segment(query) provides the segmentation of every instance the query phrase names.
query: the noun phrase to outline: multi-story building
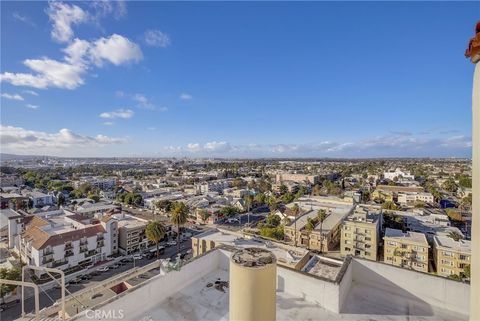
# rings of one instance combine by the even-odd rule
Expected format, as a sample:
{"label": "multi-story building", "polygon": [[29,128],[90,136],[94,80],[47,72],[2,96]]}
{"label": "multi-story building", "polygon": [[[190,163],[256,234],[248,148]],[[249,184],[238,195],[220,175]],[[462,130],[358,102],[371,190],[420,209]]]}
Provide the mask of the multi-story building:
{"label": "multi-story building", "polygon": [[220,180],[208,181],[197,184],[195,184],[195,189],[197,194],[205,194],[210,192],[214,192],[223,193],[223,190],[229,188],[230,186],[230,180],[226,179],[222,179]]}
{"label": "multi-story building", "polygon": [[401,170],[398,168],[394,171],[390,171],[384,172],[384,178],[387,179],[392,180],[396,178],[401,178],[414,180],[414,175],[410,174],[410,172],[406,172]]}
{"label": "multi-story building", "polygon": [[397,194],[397,199],[400,204],[407,205],[411,205],[418,201],[419,201],[426,203],[432,203],[434,202],[434,198],[432,194],[427,192],[419,192],[421,193],[413,192],[402,192]]}
{"label": "multi-story building", "polygon": [[370,213],[367,209],[358,207],[357,208],[354,213],[350,215],[343,221],[341,234],[340,251],[342,256],[352,255],[371,260],[377,260],[377,251],[379,240],[379,234],[382,223],[382,213]]}
{"label": "multi-story building", "polygon": [[106,191],[111,190],[115,187],[117,182],[116,178],[93,177],[92,177],[83,177],[73,183],[74,187],[77,188],[81,185],[84,184],[89,184],[101,190]]}
{"label": "multi-story building", "polygon": [[148,247],[149,243],[145,233],[147,222],[138,220],[130,216],[126,215],[122,214],[114,216],[118,220],[119,240],[119,251],[123,254],[130,254],[140,250]]}
{"label": "multi-story building", "polygon": [[61,216],[48,218],[41,218],[37,216],[30,216],[25,218],[26,224],[25,232],[20,235],[20,240],[16,245],[16,249],[20,254],[22,261],[30,265],[58,268],[63,270],[80,265],[87,265],[106,260],[108,256],[118,252],[117,237],[118,239],[117,221],[106,219],[101,221],[97,220],[86,219],[80,215],[65,216]]}
{"label": "multi-story building", "polygon": [[276,176],[276,183],[280,184],[285,181],[291,181],[301,183],[318,184],[320,181],[320,176],[318,175],[301,174],[295,173],[277,173]]}
{"label": "multi-story building", "polygon": [[54,204],[53,196],[48,194],[43,193],[39,191],[27,191],[29,192],[25,192],[25,196],[29,197],[30,201],[31,200],[33,208],[34,207],[41,207]]}
{"label": "multi-story building", "polygon": [[433,236],[433,255],[436,266],[437,274],[443,276],[448,277],[452,275],[456,275],[459,276],[464,275],[466,266],[470,266],[471,262],[471,242],[467,240],[460,240],[456,241],[450,237],[442,236]]}
{"label": "multi-story building", "polygon": [[[302,208],[302,213],[289,224],[284,227],[285,241],[291,244],[295,244],[299,246],[308,248],[312,250],[318,250],[324,252],[333,251],[340,241],[341,228],[343,220],[353,211],[353,206],[349,206],[345,204],[338,206],[326,203],[315,202],[315,209],[312,204],[309,210],[305,210],[305,207]],[[318,209],[323,209],[327,215],[322,224],[318,219]],[[314,228],[310,230],[306,227],[309,221],[314,224]]]}
{"label": "multi-story building", "polygon": [[408,268],[423,272],[428,272],[428,268],[429,246],[425,235],[421,233],[411,232],[403,232],[397,229],[386,228],[384,239],[384,262],[390,264],[397,266]]}

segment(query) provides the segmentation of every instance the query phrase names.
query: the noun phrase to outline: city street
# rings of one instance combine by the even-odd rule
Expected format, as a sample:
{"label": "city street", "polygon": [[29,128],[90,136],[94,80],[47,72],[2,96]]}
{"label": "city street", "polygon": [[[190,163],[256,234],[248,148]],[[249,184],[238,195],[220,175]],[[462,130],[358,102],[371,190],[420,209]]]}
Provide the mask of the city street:
{"label": "city street", "polygon": [[[105,280],[128,270],[134,269],[134,263],[137,268],[148,264],[154,262],[154,259],[150,259],[143,258],[126,264],[116,269],[111,269],[96,276],[93,276],[91,280],[83,281],[79,284],[72,284],[66,289],[72,293],[74,293],[84,288],[93,286]],[[40,291],[40,309],[52,305],[54,301],[61,298],[61,293],[60,289],[51,289],[44,292]],[[14,320],[21,316],[21,304],[19,303],[4,311],[0,312],[2,321]],[[176,256],[177,250],[177,246],[172,246],[165,248],[165,252],[159,258],[164,259]],[[25,300],[25,313],[34,312],[34,298],[31,297]],[[191,249],[191,239],[189,238],[181,243],[180,252],[183,253]],[[68,292],[66,292],[66,296],[68,296]]]}

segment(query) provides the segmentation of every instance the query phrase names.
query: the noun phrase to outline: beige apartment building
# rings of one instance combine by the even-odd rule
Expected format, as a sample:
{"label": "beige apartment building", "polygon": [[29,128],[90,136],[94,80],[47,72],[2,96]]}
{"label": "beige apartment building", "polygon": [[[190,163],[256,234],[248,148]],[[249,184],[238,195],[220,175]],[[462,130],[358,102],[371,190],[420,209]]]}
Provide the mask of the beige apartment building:
{"label": "beige apartment building", "polygon": [[148,247],[148,240],[145,234],[145,230],[147,223],[142,221],[137,220],[132,218],[124,218],[118,221],[119,241],[119,249],[122,254],[130,254],[135,252],[141,249]]}
{"label": "beige apartment building", "polygon": [[355,212],[347,217],[342,223],[340,250],[342,258],[351,255],[375,261],[377,260],[377,253],[382,216],[381,213],[370,213],[367,209],[361,208],[357,208]]}
{"label": "beige apartment building", "polygon": [[409,232],[404,233],[400,230],[396,229],[387,228],[385,232],[384,241],[384,262],[390,264],[423,272],[428,272],[428,254],[429,246],[426,238],[423,233]]}
{"label": "beige apartment building", "polygon": [[460,240],[456,241],[450,237],[444,236],[434,236],[433,241],[433,248],[434,246],[433,255],[436,266],[437,274],[441,276],[448,277],[452,275],[460,276],[464,274],[466,266],[470,266],[471,262],[471,242],[467,240]]}

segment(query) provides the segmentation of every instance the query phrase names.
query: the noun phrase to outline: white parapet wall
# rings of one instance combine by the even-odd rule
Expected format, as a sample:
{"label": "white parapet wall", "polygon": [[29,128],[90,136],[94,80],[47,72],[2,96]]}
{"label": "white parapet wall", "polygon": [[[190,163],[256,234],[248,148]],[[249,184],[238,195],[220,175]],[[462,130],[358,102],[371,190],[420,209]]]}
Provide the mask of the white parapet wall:
{"label": "white parapet wall", "polygon": [[469,302],[470,288],[469,284],[434,275],[409,270],[382,263],[353,258],[352,262],[353,282],[362,284],[401,296],[407,296],[424,302],[432,306],[453,311],[460,314],[467,315],[469,310]]}

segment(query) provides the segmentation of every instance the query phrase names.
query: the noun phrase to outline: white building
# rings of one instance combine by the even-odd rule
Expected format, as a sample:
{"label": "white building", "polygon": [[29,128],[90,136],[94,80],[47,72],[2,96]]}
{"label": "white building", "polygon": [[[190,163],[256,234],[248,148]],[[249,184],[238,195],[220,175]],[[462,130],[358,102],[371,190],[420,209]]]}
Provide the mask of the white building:
{"label": "white building", "polygon": [[384,172],[384,178],[386,179],[393,180],[396,178],[401,178],[414,180],[414,175],[410,174],[410,172],[406,172],[401,170],[398,168],[394,171],[388,171]]}
{"label": "white building", "polygon": [[431,193],[425,192],[419,192],[421,193],[413,192],[399,192],[397,195],[397,199],[399,204],[406,205],[411,205],[418,201],[420,201],[426,203],[433,203],[434,201],[434,197]]}
{"label": "white building", "polygon": [[78,214],[69,216],[60,215],[47,218],[42,218],[35,216],[30,216],[24,217],[25,231],[18,238],[15,247],[24,262],[30,265],[59,268],[63,270],[80,265],[87,265],[106,260],[108,256],[118,252],[118,229],[116,220],[108,219],[100,221],[96,219],[88,219]]}
{"label": "white building", "polygon": [[48,205],[52,205],[54,204],[53,195],[46,194],[38,191],[29,191],[24,193],[25,196],[29,197],[29,198],[32,202],[32,206],[35,207],[42,207]]}

